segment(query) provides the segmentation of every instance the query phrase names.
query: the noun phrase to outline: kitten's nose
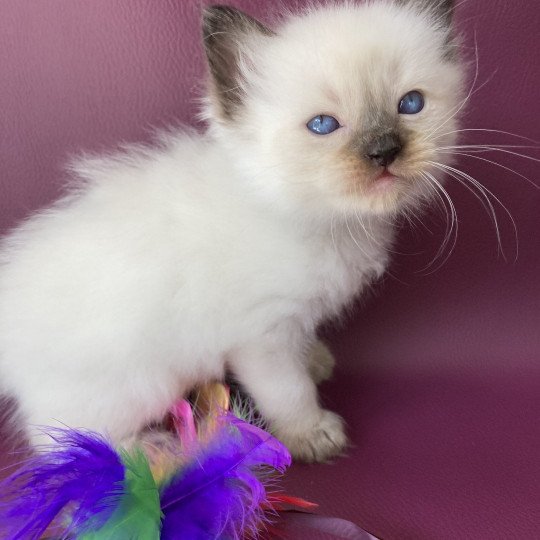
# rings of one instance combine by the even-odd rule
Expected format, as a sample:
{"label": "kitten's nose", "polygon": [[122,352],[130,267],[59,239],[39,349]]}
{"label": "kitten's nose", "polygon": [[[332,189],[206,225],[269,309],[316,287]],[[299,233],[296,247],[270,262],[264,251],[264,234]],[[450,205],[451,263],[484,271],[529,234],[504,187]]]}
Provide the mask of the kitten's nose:
{"label": "kitten's nose", "polygon": [[401,141],[398,135],[394,134],[386,134],[372,141],[366,148],[366,156],[372,161],[381,166],[386,167],[395,161],[396,158],[403,148]]}

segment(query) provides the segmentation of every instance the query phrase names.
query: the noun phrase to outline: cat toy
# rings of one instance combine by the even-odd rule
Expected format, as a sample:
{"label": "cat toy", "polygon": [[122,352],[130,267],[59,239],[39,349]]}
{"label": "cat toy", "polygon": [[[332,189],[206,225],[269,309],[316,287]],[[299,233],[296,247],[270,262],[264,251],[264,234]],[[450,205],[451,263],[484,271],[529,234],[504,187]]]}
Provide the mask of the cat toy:
{"label": "cat toy", "polygon": [[30,457],[10,476],[0,483],[0,537],[7,540],[203,540],[207,539],[250,540],[288,537],[286,526],[280,527],[281,517],[291,511],[293,530],[295,521],[303,530],[310,529],[333,533],[332,537],[365,540],[374,538],[351,523],[338,519],[315,516],[310,513],[317,505],[276,491],[275,479],[291,465],[291,457],[285,446],[263,429],[248,401],[231,399],[229,387],[216,383],[202,387],[192,403],[181,399],[170,409],[168,429],[149,430],[138,439],[134,447],[116,449],[104,436],[90,431],[54,428],[46,430],[54,441],[54,445]]}
{"label": "cat toy", "polygon": [[133,449],[115,449],[105,437],[88,431],[65,429],[47,430],[56,444],[48,450],[31,457],[3,483],[3,500],[0,521],[4,539],[29,540],[44,538],[75,538],[79,540],[174,540],[258,538],[269,522],[269,517],[286,504],[295,503],[309,509],[315,505],[267,492],[274,474],[284,472],[291,462],[290,454],[281,443],[261,428],[246,421],[231,412],[229,392],[225,385],[213,384],[200,391],[194,405],[182,399],[171,409],[172,432],[149,431]]}

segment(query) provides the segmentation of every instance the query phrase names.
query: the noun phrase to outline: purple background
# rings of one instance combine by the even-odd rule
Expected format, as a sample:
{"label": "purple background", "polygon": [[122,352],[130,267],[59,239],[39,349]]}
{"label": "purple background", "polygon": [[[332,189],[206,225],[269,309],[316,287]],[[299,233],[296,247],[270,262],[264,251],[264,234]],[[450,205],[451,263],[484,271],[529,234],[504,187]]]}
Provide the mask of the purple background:
{"label": "purple background", "polygon": [[[288,474],[287,490],[321,503],[321,512],[347,518],[387,540],[533,538],[540,534],[540,421],[540,291],[539,192],[524,179],[483,161],[463,158],[459,166],[484,183],[511,210],[519,230],[519,259],[514,263],[515,247],[511,223],[501,208],[497,208],[508,263],[498,254],[495,230],[482,206],[468,191],[450,180],[449,189],[459,213],[460,229],[456,249],[444,266],[432,274],[421,271],[437,250],[445,230],[441,219],[426,219],[425,227],[403,228],[400,249],[390,275],[343,326],[325,331],[339,362],[336,378],[322,389],[326,402],[348,420],[353,446],[346,457],[331,465],[297,466]],[[4,230],[36,208],[57,197],[65,180],[61,166],[76,151],[105,149],[120,141],[148,140],[153,128],[193,120],[203,67],[199,35],[199,0],[3,0],[0,23],[0,230]],[[465,38],[465,54],[474,65],[474,41],[477,37],[480,67],[478,85],[465,118],[466,127],[504,130],[540,140],[540,4],[535,0],[508,1],[477,0],[459,5],[458,21]],[[540,163],[507,155],[481,155],[515,169],[540,184]],[[471,132],[466,140],[486,143],[521,144],[517,139],[492,133]],[[263,18],[269,3],[244,1],[229,2]],[[539,160],[540,151],[530,148],[527,153]]]}

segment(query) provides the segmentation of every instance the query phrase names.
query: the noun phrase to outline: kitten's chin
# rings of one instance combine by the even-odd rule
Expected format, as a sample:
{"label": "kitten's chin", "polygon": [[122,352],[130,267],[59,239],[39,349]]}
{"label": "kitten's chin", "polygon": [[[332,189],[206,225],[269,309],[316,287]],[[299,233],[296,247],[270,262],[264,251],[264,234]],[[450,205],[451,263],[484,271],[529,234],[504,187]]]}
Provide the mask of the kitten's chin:
{"label": "kitten's chin", "polygon": [[380,216],[384,216],[395,215],[406,206],[410,205],[411,201],[415,199],[412,186],[410,181],[402,177],[387,170],[385,170],[371,179],[361,190],[356,191],[349,195],[346,205],[348,211],[358,212]]}
{"label": "kitten's chin", "polygon": [[376,196],[384,196],[390,194],[397,189],[397,185],[400,180],[399,177],[388,170],[385,169],[373,179],[370,185],[367,190],[369,195]]}

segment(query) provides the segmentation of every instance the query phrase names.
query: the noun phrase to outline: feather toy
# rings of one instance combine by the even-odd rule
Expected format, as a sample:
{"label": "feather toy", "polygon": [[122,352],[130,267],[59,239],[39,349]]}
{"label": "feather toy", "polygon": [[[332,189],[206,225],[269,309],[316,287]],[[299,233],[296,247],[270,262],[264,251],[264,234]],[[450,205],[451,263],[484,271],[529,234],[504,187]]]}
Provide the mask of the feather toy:
{"label": "feather toy", "polygon": [[163,540],[174,540],[176,531],[183,530],[182,538],[189,540],[212,538],[240,539],[248,531],[254,536],[263,518],[262,504],[266,501],[266,490],[255,473],[262,468],[282,471],[290,465],[290,456],[281,443],[265,432],[230,415],[224,415],[221,420],[222,427],[217,430],[215,437],[199,459],[183,470],[164,487],[161,498],[164,515],[162,534]]}
{"label": "feather toy", "polygon": [[49,433],[56,443],[55,447],[29,458],[15,473],[5,480],[0,487],[2,495],[8,499],[0,505],[0,522],[2,526],[3,537],[12,540],[38,540],[52,523],[59,526],[69,506],[74,509],[71,514],[71,523],[66,529],[66,533],[87,528],[95,528],[104,524],[110,517],[114,509],[110,504],[121,493],[124,476],[124,467],[119,456],[101,436],[88,432],[54,429],[50,429]]}
{"label": "feather toy", "polygon": [[81,540],[143,540],[159,540],[160,536],[161,516],[159,493],[147,459],[142,450],[136,450],[132,455],[124,451],[120,452],[125,469],[123,491],[117,498],[117,506],[110,518],[104,526],[93,532],[78,535],[77,538]]}
{"label": "feather toy", "polygon": [[105,438],[95,433],[65,429],[48,430],[56,444],[47,451],[32,457],[7,479],[0,483],[0,494],[4,501],[0,506],[0,522],[4,528],[6,540],[38,540],[47,530],[56,537],[83,540],[182,540],[257,538],[265,519],[265,513],[273,508],[265,486],[271,471],[284,472],[292,460],[285,447],[267,432],[238,418],[227,410],[230,405],[229,390],[221,385],[209,385],[199,394],[195,414],[188,402],[180,401],[171,410],[172,423],[176,433],[151,432],[141,439],[140,448],[132,451],[114,449]]}

